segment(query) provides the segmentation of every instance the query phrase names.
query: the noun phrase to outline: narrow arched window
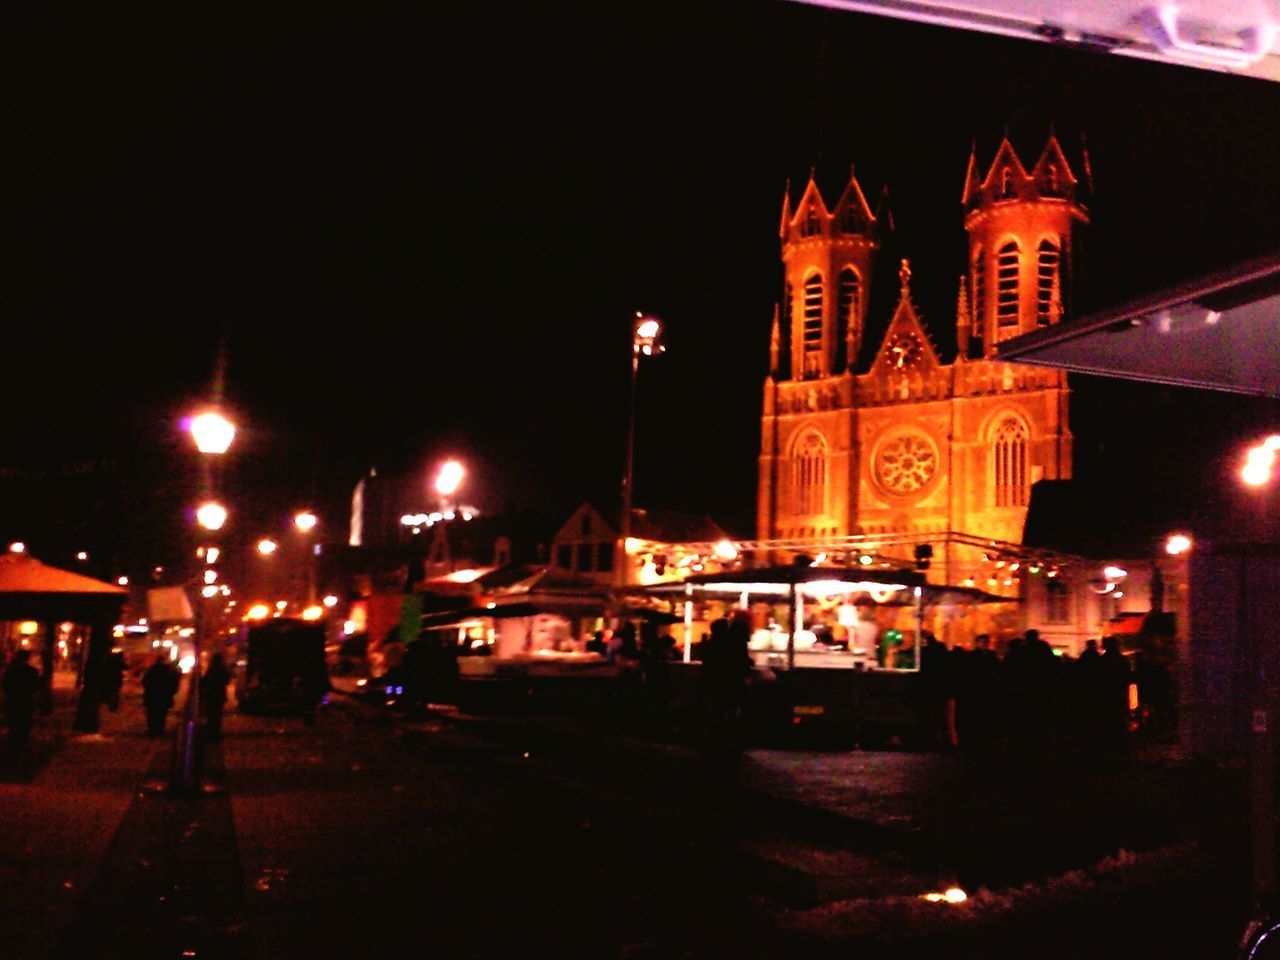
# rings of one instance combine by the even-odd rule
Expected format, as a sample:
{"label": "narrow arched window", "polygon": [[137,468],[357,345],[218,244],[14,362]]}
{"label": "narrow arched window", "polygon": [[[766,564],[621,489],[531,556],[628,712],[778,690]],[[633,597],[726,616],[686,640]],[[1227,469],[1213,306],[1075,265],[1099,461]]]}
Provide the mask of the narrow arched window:
{"label": "narrow arched window", "polygon": [[1001,171],[1000,196],[1001,199],[1009,199],[1013,197],[1014,193],[1011,168],[1006,167]]}
{"label": "narrow arched window", "polygon": [[823,279],[821,274],[813,274],[804,282],[803,326],[802,331],[804,364],[803,369],[805,378],[818,377],[824,373],[822,360],[823,340]]}
{"label": "narrow arched window", "polygon": [[1057,317],[1060,312],[1060,252],[1058,247],[1053,241],[1046,239],[1039,243],[1037,261],[1037,323],[1042,326],[1050,325]]}
{"label": "narrow arched window", "polygon": [[978,248],[974,252],[972,260],[972,285],[974,325],[975,333],[980,337],[986,315],[986,283],[982,249]]}
{"label": "narrow arched window", "polygon": [[1042,188],[1042,193],[1047,196],[1055,197],[1060,195],[1059,175],[1057,167],[1050,163],[1046,168]]}
{"label": "narrow arched window", "polygon": [[861,213],[852,203],[843,210],[841,221],[841,228],[844,233],[851,234],[855,234],[859,233],[863,225]]}
{"label": "narrow arched window", "polygon": [[1028,449],[1028,432],[1024,423],[1016,417],[1009,417],[1000,422],[993,435],[994,478],[995,505],[999,507],[1022,506],[1027,505],[1029,492],[1027,459]]}
{"label": "narrow arched window", "polygon": [[[851,268],[847,268],[841,272],[837,288],[837,343],[847,344],[850,349],[854,345],[854,336],[860,325],[860,279],[856,271]],[[856,358],[850,355],[846,357],[845,366],[852,366]]]}
{"label": "narrow arched window", "polygon": [[816,235],[821,232],[821,225],[817,210],[812,206],[808,208],[805,219],[802,226],[801,233],[802,237],[808,237]]}
{"label": "narrow arched window", "polygon": [[1012,241],[999,248],[997,263],[997,323],[1001,326],[1016,326],[1018,322],[1018,296],[1020,261],[1020,251],[1017,243]]}
{"label": "narrow arched window", "polygon": [[795,513],[805,515],[825,514],[825,499],[827,479],[827,445],[821,434],[811,431],[804,434],[797,442],[793,451],[793,482]]}

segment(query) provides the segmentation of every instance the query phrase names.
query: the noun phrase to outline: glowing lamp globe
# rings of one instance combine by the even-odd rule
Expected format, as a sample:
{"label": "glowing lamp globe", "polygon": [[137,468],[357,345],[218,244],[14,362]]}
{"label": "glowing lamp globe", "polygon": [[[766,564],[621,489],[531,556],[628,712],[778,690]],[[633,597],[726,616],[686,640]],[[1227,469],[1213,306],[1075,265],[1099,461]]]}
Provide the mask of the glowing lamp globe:
{"label": "glowing lamp globe", "polygon": [[442,496],[451,496],[459,487],[465,474],[463,466],[457,461],[452,460],[445,463],[441,468],[435,481],[435,490]]}
{"label": "glowing lamp globe", "polygon": [[204,528],[210,530],[220,530],[227,520],[227,509],[215,502],[206,502],[197,509],[196,516],[198,523]]}
{"label": "glowing lamp globe", "polygon": [[190,423],[190,431],[200,452],[210,454],[224,454],[233,441],[236,431],[234,425],[222,415],[216,412],[209,411],[195,416]]}
{"label": "glowing lamp globe", "polygon": [[309,532],[317,525],[318,521],[317,517],[312,513],[308,511],[304,511],[297,514],[294,519],[295,526],[303,533]]}

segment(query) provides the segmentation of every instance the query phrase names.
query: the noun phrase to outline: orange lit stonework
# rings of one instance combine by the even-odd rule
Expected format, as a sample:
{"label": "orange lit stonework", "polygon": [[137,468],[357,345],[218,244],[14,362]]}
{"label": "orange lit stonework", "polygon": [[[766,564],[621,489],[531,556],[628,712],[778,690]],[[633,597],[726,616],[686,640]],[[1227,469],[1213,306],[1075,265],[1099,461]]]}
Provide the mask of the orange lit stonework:
{"label": "orange lit stonework", "polygon": [[[1059,321],[1068,302],[1072,226],[1088,219],[1077,198],[1077,181],[1052,135],[1035,166],[1026,169],[1006,138],[983,179],[971,156],[962,197],[969,243],[966,275],[960,278],[956,315],[957,355],[940,356],[911,299],[911,266],[904,260],[899,267],[897,307],[879,344],[864,343],[865,313],[883,216],[870,210],[853,173],[835,207],[828,210],[812,176],[794,212],[786,198],[780,230],[786,286],[773,325],[770,375],[765,381],[759,466],[758,535],[761,539],[825,538],[853,535],[963,533],[1019,543],[1032,482],[1071,476],[1071,440],[1067,418],[1067,383],[1063,372],[989,360],[998,341]],[[964,570],[935,572],[959,583]]]}

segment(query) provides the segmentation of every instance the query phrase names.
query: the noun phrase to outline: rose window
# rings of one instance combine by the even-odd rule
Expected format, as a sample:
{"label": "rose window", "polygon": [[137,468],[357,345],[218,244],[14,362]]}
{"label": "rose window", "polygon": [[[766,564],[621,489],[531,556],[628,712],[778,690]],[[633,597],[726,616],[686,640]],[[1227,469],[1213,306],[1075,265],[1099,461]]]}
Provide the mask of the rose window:
{"label": "rose window", "polygon": [[878,480],[885,489],[896,494],[910,494],[921,490],[930,482],[937,470],[937,453],[928,439],[918,434],[903,434],[883,445],[878,458],[877,467]]}

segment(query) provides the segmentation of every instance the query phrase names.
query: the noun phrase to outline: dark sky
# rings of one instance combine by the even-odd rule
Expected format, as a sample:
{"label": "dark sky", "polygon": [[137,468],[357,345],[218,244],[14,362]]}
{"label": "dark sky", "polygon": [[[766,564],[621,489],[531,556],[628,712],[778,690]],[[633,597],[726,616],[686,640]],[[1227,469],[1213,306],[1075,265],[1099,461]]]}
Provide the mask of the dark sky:
{"label": "dark sky", "polygon": [[[780,291],[776,221],[785,181],[798,193],[811,165],[833,200],[853,163],[869,197],[889,185],[895,229],[881,260],[912,257],[916,300],[941,341],[949,338],[964,245],[959,196],[971,141],[989,163],[1005,125],[1026,160],[1033,161],[1052,122],[1073,161],[1086,133],[1097,187],[1082,245],[1078,306],[1099,306],[1280,245],[1275,159],[1280,153],[1280,86],[785,3],[613,4],[457,5],[261,2],[168,9],[125,2],[29,10],[5,32],[0,284],[7,361],[0,389],[0,468],[110,459],[129,493],[109,525],[119,554],[161,553],[195,474],[176,418],[208,390],[220,336],[227,342],[227,394],[244,427],[223,478],[246,537],[265,531],[303,501],[337,517],[364,469],[427,470],[445,454],[463,455],[474,470],[470,497],[485,509],[616,498],[625,434],[629,321],[638,308],[665,318],[669,351],[640,374],[636,503],[709,512],[742,534],[752,530],[759,408],[772,306]],[[1072,408],[1081,472],[1147,482],[1223,474],[1226,451],[1276,419],[1274,404],[1081,379]],[[9,498],[0,536],[53,537]],[[62,533],[103,519],[74,501],[60,508]]]}

